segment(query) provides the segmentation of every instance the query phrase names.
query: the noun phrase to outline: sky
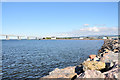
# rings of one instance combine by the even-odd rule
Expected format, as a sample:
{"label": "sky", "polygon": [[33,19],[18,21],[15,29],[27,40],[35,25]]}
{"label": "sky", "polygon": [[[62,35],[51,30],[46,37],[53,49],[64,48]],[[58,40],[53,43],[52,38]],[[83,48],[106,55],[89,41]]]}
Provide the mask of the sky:
{"label": "sky", "polygon": [[116,35],[118,32],[118,3],[116,2],[3,2],[2,5],[2,34],[22,35],[35,36],[45,37],[50,36],[54,36],[63,37],[68,36],[66,37],[75,36],[97,35]]}

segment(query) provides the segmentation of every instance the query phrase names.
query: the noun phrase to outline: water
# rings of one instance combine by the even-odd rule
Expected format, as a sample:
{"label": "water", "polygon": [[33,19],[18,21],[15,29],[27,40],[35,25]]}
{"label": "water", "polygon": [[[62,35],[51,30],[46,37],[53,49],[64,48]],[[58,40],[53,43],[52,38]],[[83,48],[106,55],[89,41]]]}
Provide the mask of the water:
{"label": "water", "polygon": [[100,49],[104,42],[103,40],[9,40],[7,41],[2,41],[2,55],[3,64],[2,62],[3,68],[3,78],[39,78],[44,76],[48,74],[48,73],[56,68],[64,68],[70,66],[74,66],[79,64],[85,60],[86,59],[87,59],[90,54],[97,54],[98,50]]}

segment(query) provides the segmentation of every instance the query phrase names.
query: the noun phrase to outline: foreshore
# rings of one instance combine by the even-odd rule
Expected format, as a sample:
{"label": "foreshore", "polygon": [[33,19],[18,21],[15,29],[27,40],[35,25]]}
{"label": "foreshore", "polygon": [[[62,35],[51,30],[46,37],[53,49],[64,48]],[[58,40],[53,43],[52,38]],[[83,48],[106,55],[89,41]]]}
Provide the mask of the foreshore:
{"label": "foreshore", "polygon": [[120,45],[118,40],[110,40],[106,39],[108,40],[104,40],[104,43],[100,50],[99,50],[97,55],[93,54],[90,55],[88,59],[87,59],[83,62],[80,64],[76,66],[72,66],[61,69],[55,68],[57,69],[55,69],[51,72],[49,72],[49,75],[43,77],[40,79],[51,78],[68,78],[73,80],[77,79],[92,78],[96,78],[111,79],[111,78],[114,79],[118,79],[119,65],[120,63],[118,61],[118,57],[120,57],[120,56],[118,56],[120,53]]}

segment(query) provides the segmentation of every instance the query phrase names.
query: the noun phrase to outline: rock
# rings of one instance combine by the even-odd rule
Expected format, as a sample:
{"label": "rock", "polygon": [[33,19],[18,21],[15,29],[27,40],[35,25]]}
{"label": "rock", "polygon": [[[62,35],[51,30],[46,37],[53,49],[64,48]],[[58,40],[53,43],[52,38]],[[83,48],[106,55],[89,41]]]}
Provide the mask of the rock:
{"label": "rock", "polygon": [[96,57],[92,60],[95,61],[99,61],[99,58]]}
{"label": "rock", "polygon": [[108,62],[118,62],[118,53],[115,54],[112,52],[108,54],[103,56],[104,57],[101,57],[100,61],[107,63]]}
{"label": "rock", "polygon": [[105,63],[105,65],[106,65],[104,69],[100,70],[101,72],[105,72],[112,69],[114,67],[115,63],[111,62],[109,63]]}
{"label": "rock", "polygon": [[105,63],[100,61],[99,62],[97,61],[85,61],[83,64],[83,69],[84,71],[89,70],[99,70],[97,71],[104,69],[105,67]]}
{"label": "rock", "polygon": [[118,68],[114,68],[108,71],[103,73],[104,74],[106,78],[118,78]]}
{"label": "rock", "polygon": [[50,74],[42,78],[72,78],[76,75],[78,74],[76,73],[75,72],[75,67],[66,67],[68,68],[60,69],[56,68],[56,69],[49,73]]}
{"label": "rock", "polygon": [[89,58],[91,59],[93,59],[97,56],[95,55],[90,55]]}
{"label": "rock", "polygon": [[107,49],[103,49],[106,51],[104,52],[109,52],[109,50]]}
{"label": "rock", "polygon": [[104,53],[103,56],[110,54],[108,53]]}
{"label": "rock", "polygon": [[113,45],[116,47],[118,47],[120,45],[117,43]]}
{"label": "rock", "polygon": [[92,70],[88,70],[78,76],[78,78],[105,78],[105,75],[100,72],[101,71]]}
{"label": "rock", "polygon": [[85,61],[91,61],[91,59],[89,58]]}
{"label": "rock", "polygon": [[83,70],[83,66],[82,65],[78,65],[77,67],[76,65],[75,71],[78,75],[83,72],[85,72]]}
{"label": "rock", "polygon": [[63,73],[65,74],[61,73],[57,73],[55,74],[48,75],[42,78],[72,78],[76,75],[78,74],[72,73]]}
{"label": "rock", "polygon": [[120,51],[117,49],[112,50],[116,53],[118,53]]}
{"label": "rock", "polygon": [[101,58],[102,56],[103,58],[104,53],[99,53],[97,57]]}

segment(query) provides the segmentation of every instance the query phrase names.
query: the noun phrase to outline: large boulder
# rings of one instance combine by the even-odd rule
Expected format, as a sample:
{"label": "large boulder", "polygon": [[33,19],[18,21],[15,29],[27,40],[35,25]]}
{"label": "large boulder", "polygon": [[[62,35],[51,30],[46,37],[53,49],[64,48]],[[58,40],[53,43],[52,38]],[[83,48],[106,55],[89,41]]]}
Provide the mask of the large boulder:
{"label": "large boulder", "polygon": [[105,68],[105,63],[100,61],[99,62],[97,61],[85,61],[83,64],[83,69],[84,71],[89,70],[98,70],[99,71]]}
{"label": "large boulder", "polygon": [[75,67],[66,67],[68,68],[60,69],[56,68],[56,69],[49,73],[50,74],[42,78],[72,78],[76,75],[78,74],[76,73],[75,72]]}
{"label": "large boulder", "polygon": [[104,69],[100,70],[102,73],[110,70],[114,67],[115,67],[115,63],[111,62],[109,63],[105,63],[105,65],[106,65]]}
{"label": "large boulder", "polygon": [[101,57],[100,61],[105,62],[118,62],[118,53],[110,52],[108,53],[110,54],[105,54],[103,55],[105,56]]}
{"label": "large boulder", "polygon": [[85,72],[80,74],[79,76],[78,74],[78,78],[105,78],[105,75],[100,72],[101,71],[92,70],[89,70],[85,71]]}
{"label": "large boulder", "polygon": [[84,72],[83,69],[83,65],[78,65],[77,67],[76,65],[75,71],[78,75],[83,72]]}

